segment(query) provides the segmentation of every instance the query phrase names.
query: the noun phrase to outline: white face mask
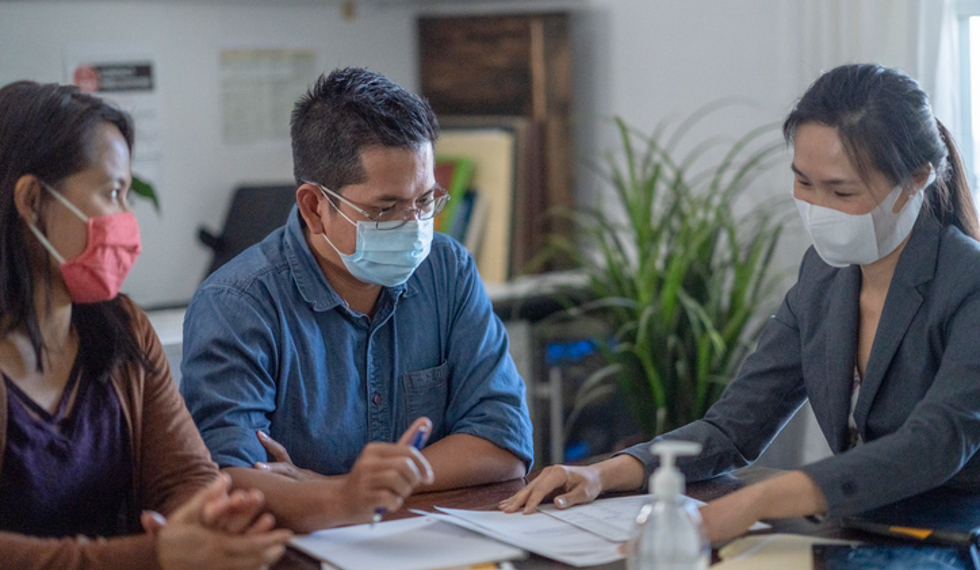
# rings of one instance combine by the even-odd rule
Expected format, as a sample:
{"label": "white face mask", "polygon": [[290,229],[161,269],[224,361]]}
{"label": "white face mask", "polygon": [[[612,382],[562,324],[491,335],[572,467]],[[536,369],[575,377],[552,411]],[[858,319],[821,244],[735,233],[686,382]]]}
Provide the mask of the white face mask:
{"label": "white face mask", "polygon": [[821,258],[829,265],[836,267],[845,267],[849,265],[866,265],[879,260],[891,253],[908,237],[920,212],[924,199],[925,190],[935,179],[935,172],[933,168],[925,185],[911,196],[900,212],[894,214],[893,209],[903,190],[901,185],[895,187],[882,202],[867,214],[851,215],[831,208],[816,206],[794,198],[805,228]]}

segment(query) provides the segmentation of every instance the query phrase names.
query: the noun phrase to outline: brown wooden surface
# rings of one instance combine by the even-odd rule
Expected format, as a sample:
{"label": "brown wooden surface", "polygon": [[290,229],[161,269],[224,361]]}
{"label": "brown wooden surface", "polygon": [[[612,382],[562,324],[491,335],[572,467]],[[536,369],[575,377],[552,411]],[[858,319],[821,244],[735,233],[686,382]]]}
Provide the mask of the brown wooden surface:
{"label": "brown wooden surface", "polygon": [[[570,228],[563,218],[545,214],[550,208],[571,206],[572,175],[575,157],[570,121],[572,86],[572,64],[568,13],[555,12],[484,16],[427,16],[418,19],[420,80],[422,92],[441,121],[449,123],[454,116],[505,117],[523,117],[529,121],[530,132],[523,159],[529,166],[525,191],[516,191],[513,201],[515,213],[511,235],[510,278],[528,272],[528,262],[543,249],[549,234],[568,235]],[[536,267],[536,271],[564,268],[557,265]]]}
{"label": "brown wooden surface", "polygon": [[[387,516],[386,521],[413,516],[409,509],[432,511],[435,506],[469,509],[494,509],[498,503],[523,487],[523,478],[501,483],[411,496],[402,510]],[[746,485],[771,477],[781,471],[762,467],[750,467],[731,474],[706,481],[688,484],[687,495],[705,501],[709,501],[734,491]],[[773,529],[759,532],[783,532],[835,538],[858,538],[855,533],[842,531],[839,526],[831,522],[819,523],[806,518],[796,518],[769,521]],[[290,548],[280,562],[273,566],[273,570],[320,570],[319,562]],[[514,562],[515,567],[524,570],[554,570],[571,568],[570,566],[532,554],[527,559]],[[625,562],[618,562],[592,567],[601,570],[625,569]]]}

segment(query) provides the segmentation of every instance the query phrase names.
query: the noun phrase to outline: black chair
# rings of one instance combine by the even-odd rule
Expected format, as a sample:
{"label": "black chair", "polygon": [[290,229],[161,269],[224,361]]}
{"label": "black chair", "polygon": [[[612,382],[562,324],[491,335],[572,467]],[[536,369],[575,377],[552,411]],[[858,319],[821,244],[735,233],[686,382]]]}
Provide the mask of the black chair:
{"label": "black chair", "polygon": [[295,201],[296,186],[292,184],[249,186],[240,186],[234,192],[221,235],[217,237],[204,227],[198,229],[198,239],[213,251],[213,258],[205,278],[244,250],[262,240],[271,232],[284,224]]}

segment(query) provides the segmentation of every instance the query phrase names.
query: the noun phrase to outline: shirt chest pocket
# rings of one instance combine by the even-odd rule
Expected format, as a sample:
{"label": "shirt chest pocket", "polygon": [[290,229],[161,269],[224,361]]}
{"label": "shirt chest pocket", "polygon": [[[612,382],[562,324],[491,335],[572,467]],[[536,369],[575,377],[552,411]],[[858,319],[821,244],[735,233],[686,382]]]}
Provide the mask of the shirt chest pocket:
{"label": "shirt chest pocket", "polygon": [[402,377],[407,396],[409,417],[407,421],[411,422],[422,416],[428,417],[433,423],[433,430],[430,441],[443,437],[447,428],[445,415],[447,410],[449,395],[449,363],[445,362],[436,367],[413,372],[405,373]]}

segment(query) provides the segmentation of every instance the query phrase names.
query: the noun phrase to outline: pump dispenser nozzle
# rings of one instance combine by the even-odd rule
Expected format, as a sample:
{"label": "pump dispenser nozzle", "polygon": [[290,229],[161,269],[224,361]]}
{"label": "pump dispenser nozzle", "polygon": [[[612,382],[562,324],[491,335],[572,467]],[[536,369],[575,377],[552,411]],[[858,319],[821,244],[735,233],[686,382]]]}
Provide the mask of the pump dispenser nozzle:
{"label": "pump dispenser nozzle", "polygon": [[651,492],[659,497],[668,498],[684,493],[685,480],[682,473],[676,467],[676,457],[681,456],[698,455],[703,447],[700,443],[684,441],[661,441],[651,445],[651,452],[660,457],[660,465],[651,475],[649,483]]}

